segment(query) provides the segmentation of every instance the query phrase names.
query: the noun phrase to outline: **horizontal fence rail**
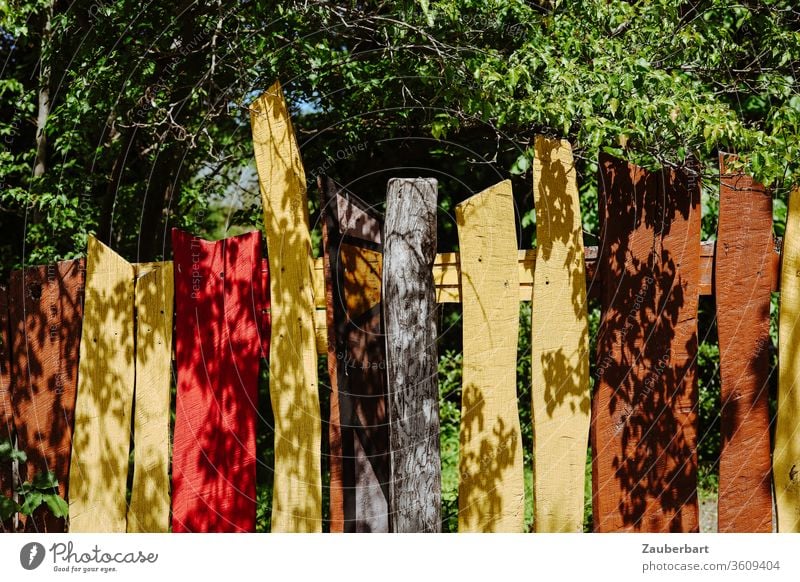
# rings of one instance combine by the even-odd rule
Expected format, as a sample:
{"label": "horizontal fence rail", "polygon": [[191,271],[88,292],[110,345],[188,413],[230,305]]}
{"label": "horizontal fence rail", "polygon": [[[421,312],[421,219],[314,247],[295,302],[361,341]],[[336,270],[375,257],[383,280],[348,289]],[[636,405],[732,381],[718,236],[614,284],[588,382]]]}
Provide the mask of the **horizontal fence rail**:
{"label": "horizontal fence rail", "polygon": [[[461,279],[460,258],[458,252],[437,253],[433,266],[432,273],[435,286],[436,299],[438,303],[461,303]],[[320,352],[327,344],[326,320],[325,316],[324,267],[322,258],[315,258],[314,262],[313,283],[316,310],[314,316],[316,342]],[[699,248],[700,255],[699,276],[697,288],[699,296],[715,296],[714,275],[714,259],[716,248],[716,240],[701,241]],[[519,302],[531,301],[536,260],[536,249],[517,250],[517,265],[519,273]],[[584,249],[587,295],[590,300],[598,300],[602,275],[597,270],[598,246],[588,246]],[[771,291],[780,291],[780,272],[782,239],[777,237],[767,259],[765,267]]]}

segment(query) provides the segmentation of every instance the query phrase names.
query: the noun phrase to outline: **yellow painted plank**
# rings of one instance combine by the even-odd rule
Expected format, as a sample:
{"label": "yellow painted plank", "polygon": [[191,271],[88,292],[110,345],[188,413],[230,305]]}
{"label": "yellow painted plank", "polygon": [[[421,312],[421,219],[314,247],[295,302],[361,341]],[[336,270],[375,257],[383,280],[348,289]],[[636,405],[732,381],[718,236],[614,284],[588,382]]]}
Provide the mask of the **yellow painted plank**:
{"label": "yellow painted plank", "polygon": [[779,322],[779,377],[776,430],[773,457],[773,471],[775,486],[778,531],[782,533],[800,533],[800,234],[800,189],[796,189],[791,193],[785,234],[783,241]]}
{"label": "yellow painted plank", "polygon": [[585,269],[581,216],[572,151],[569,142],[537,136],[533,172],[537,235],[537,251],[532,299],[532,401],[534,444],[534,520],[536,532],[581,532],[583,523],[585,467],[590,419],[589,345]]}
{"label": "yellow painted plank", "polygon": [[170,391],[173,320],[173,262],[134,264],[137,278],[135,286],[136,336],[136,365],[134,423],[134,469],[131,498],[127,519],[127,531],[150,533],[167,532],[169,528],[170,507],[169,458]]}
{"label": "yellow painted plank", "polygon": [[315,309],[313,317],[315,322],[315,344],[318,353],[325,353],[327,350],[328,341],[327,334],[327,322],[326,311],[323,309]]}
{"label": "yellow painted plank", "polygon": [[516,388],[516,371],[519,319],[519,276],[515,222],[511,183],[506,180],[474,196],[456,206],[460,254],[463,342],[462,406],[459,457],[459,532],[521,532],[524,524],[523,458]]}
{"label": "yellow painted plank", "polygon": [[264,221],[270,267],[272,332],[270,366],[270,394],[275,417],[275,477],[273,495],[272,532],[321,532],[321,426],[317,379],[317,344],[314,326],[314,265],[311,247],[305,177],[296,140],[280,84],[276,83],[255,100],[251,107],[251,122],[256,163],[264,211]]}
{"label": "yellow painted plank", "polygon": [[134,338],[133,311],[134,267],[92,236],[88,242],[84,312],[82,330],[74,432],[69,485],[69,502],[70,532],[126,532],[126,492],[134,379]]}
{"label": "yellow painted plank", "polygon": [[345,307],[348,315],[352,320],[363,314],[381,301],[382,252],[372,250],[343,243],[340,248],[342,266],[344,270],[344,281]]}

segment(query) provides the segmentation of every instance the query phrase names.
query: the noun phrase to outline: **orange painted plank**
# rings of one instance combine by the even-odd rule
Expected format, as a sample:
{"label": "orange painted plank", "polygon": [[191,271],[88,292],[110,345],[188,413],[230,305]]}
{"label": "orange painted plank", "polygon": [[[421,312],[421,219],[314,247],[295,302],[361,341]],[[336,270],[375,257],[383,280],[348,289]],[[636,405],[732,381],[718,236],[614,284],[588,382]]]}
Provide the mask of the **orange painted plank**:
{"label": "orange painted plank", "polygon": [[[10,306],[13,335],[13,356],[14,408],[19,448],[27,454],[27,462],[20,467],[20,477],[23,481],[33,479],[35,475],[52,471],[59,482],[59,494],[67,500],[78,373],[78,361],[83,308],[84,260],[74,260],[38,267],[31,267],[11,273]],[[64,518],[56,518],[43,504],[30,519],[23,519],[26,531],[57,533],[67,531]]]}
{"label": "orange painted plank", "polygon": [[[14,423],[12,403],[9,332],[8,294],[5,286],[0,286],[0,442],[14,443]],[[10,498],[13,494],[13,473],[11,463],[0,466],[0,495]],[[0,533],[14,530],[13,518],[6,521],[0,521]]]}
{"label": "orange painted plank", "polygon": [[700,274],[700,178],[670,170],[651,172],[605,154],[600,157],[600,195],[601,241],[598,269],[605,274],[601,291],[602,318],[597,341],[597,379],[592,410],[591,438],[593,459],[593,516],[595,531],[690,532],[698,531],[697,474],[697,383],[696,379],[698,282]]}
{"label": "orange painted plank", "polygon": [[720,200],[715,278],[716,282],[717,325],[719,337],[722,409],[721,414],[722,445],[719,472],[718,531],[723,532],[770,532],[772,528],[772,503],[768,385],[770,373],[770,292],[771,284],[770,261],[774,246],[772,230],[772,198],[762,185],[743,174],[730,173],[725,166],[729,159],[720,154]]}

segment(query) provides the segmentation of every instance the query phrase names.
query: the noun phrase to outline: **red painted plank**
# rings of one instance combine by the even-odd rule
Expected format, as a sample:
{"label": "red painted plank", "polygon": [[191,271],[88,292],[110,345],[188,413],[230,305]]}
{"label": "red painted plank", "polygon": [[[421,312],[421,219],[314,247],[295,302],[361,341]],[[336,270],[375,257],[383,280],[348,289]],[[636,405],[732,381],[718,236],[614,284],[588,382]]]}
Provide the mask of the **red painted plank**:
{"label": "red painted plank", "polygon": [[606,155],[600,155],[600,192],[601,246],[597,268],[604,274],[601,291],[602,317],[597,343],[598,374],[592,411],[593,509],[595,531],[693,532],[698,530],[696,434],[697,428],[697,389],[696,378],[698,286],[700,274],[700,179],[670,170],[653,173]]}
{"label": "red painted plank", "polygon": [[[59,483],[59,494],[67,500],[75,404],[76,398],[85,273],[84,259],[12,271],[10,285],[10,312],[13,341],[13,361],[12,370],[14,386],[13,400],[18,446],[27,456],[27,463],[20,468],[20,480],[30,480],[38,473],[53,471]],[[43,506],[25,521],[25,531],[66,532],[65,519],[55,517]]]}
{"label": "red painted plank", "polygon": [[755,182],[747,175],[727,172],[725,155],[720,155],[720,202],[715,273],[718,335],[719,339],[722,407],[721,416],[722,448],[720,458],[718,528],[719,532],[770,532],[772,528],[772,507],[769,404],[768,399],[770,337],[769,333],[770,315],[771,261],[774,246],[772,228],[772,198],[762,185]]}
{"label": "red painted plank", "polygon": [[330,448],[331,482],[331,532],[389,532],[389,486],[390,472],[388,423],[386,401],[386,356],[381,317],[380,218],[369,206],[327,177],[318,177],[323,211],[323,239],[326,286],[326,313],[328,324],[328,367],[331,379]]}
{"label": "red painted plank", "polygon": [[261,246],[261,233],[256,231],[214,242],[206,241],[179,230],[172,229],[176,290],[176,355],[178,375],[173,454],[173,532],[251,532],[255,530],[256,460],[255,440],[259,365],[267,335],[262,328],[267,308]]}

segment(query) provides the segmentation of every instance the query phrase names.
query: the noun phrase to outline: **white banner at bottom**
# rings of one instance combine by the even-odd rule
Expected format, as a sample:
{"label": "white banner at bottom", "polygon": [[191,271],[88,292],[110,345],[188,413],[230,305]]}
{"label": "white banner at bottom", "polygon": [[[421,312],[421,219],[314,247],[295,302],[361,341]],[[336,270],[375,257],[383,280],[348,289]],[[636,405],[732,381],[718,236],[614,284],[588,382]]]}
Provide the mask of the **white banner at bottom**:
{"label": "white banner at bottom", "polygon": [[285,534],[0,534],[0,570],[3,580],[106,580],[111,581],[176,579],[227,582],[238,576],[267,581],[319,581],[359,580],[423,582],[430,580],[475,580],[498,582],[517,579],[600,580],[735,580],[800,580],[800,534],[440,534],[397,535]]}

